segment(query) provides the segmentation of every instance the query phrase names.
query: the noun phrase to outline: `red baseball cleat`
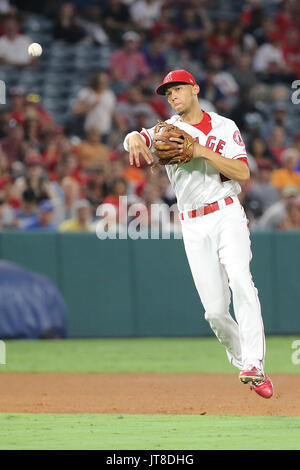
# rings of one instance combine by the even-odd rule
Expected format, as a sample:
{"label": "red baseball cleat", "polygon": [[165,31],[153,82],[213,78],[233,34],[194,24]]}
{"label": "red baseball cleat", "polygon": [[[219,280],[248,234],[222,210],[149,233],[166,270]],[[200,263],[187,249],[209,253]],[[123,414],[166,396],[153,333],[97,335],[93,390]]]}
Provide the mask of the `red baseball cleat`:
{"label": "red baseball cleat", "polygon": [[250,389],[255,391],[258,394],[264,398],[271,398],[273,394],[273,385],[271,379],[267,376],[265,376],[265,378],[263,382],[259,382],[253,381],[251,385],[250,384]]}
{"label": "red baseball cleat", "polygon": [[242,370],[239,374],[239,377],[240,381],[246,384],[246,383],[255,381],[256,382],[261,382],[265,380],[265,378],[263,372],[255,367],[251,365]]}

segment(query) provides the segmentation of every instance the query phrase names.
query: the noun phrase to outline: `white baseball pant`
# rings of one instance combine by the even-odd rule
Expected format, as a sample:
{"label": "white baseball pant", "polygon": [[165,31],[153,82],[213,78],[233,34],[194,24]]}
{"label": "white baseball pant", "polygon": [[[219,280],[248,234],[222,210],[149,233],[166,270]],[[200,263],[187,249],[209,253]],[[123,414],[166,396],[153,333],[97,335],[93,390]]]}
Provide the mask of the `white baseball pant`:
{"label": "white baseball pant", "polygon": [[[250,235],[245,212],[236,195],[232,204],[226,206],[224,200],[218,201],[221,208],[214,212],[193,218],[186,218],[181,221],[184,244],[189,264],[195,284],[205,311],[205,317],[218,339],[225,348],[230,362],[240,370],[247,364],[252,364],[263,371],[265,352],[265,338],[260,303],[250,270],[250,262],[252,258]],[[233,308],[236,321],[231,317],[229,309],[231,298],[230,289],[233,297]]]}

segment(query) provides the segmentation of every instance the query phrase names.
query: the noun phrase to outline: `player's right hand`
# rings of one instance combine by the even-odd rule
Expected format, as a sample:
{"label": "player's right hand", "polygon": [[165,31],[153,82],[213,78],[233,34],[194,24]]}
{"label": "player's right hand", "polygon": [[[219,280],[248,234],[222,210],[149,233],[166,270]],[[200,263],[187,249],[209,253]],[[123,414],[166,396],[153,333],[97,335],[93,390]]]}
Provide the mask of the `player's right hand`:
{"label": "player's right hand", "polygon": [[139,134],[135,134],[131,136],[130,136],[128,141],[129,149],[129,161],[131,166],[135,163],[137,167],[140,167],[140,156],[142,156],[148,164],[152,164],[154,160],[152,154],[142,138]]}

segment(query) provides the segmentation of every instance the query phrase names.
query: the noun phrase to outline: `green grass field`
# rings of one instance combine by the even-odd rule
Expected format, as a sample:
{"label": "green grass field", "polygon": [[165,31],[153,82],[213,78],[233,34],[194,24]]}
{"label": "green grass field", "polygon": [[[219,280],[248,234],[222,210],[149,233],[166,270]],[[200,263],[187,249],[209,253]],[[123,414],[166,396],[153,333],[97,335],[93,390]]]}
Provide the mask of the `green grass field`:
{"label": "green grass field", "polygon": [[[282,416],[245,417],[241,416],[145,415],[116,415],[78,414],[70,415],[1,413],[0,418],[0,449],[95,449],[144,450],[251,449],[300,449],[300,419]],[[223,349],[215,338],[187,338],[153,339],[108,339],[36,341],[6,341],[7,365],[0,365],[0,372],[114,372],[209,373],[231,373],[235,371],[228,363]],[[268,337],[266,368],[269,373],[300,373],[300,365],[294,365],[291,359],[293,341],[298,337]],[[0,380],[6,379],[3,374]]]}
{"label": "green grass field", "polygon": [[45,415],[5,414],[0,417],[0,449],[40,449],[61,450],[65,449],[76,450],[92,449],[137,450],[205,450],[209,449],[222,450],[235,450],[239,449],[250,450],[267,450],[271,449],[292,450],[300,448],[300,419],[284,417],[264,417],[224,416],[150,415],[93,415],[87,414],[65,415]]}
{"label": "green grass field", "polygon": [[[224,349],[214,337],[207,338],[162,338],[126,339],[44,340],[40,341],[28,340],[17,340],[6,341],[7,365],[0,365],[0,371],[5,372],[71,372],[76,373],[85,372],[95,373],[99,372],[108,373],[134,372],[149,373],[231,373],[237,370],[228,363]],[[300,373],[300,367],[293,364],[291,358],[293,352],[292,345],[293,341],[299,339],[295,336],[286,336],[284,337],[268,337],[266,341],[267,348],[265,369],[270,373]]]}

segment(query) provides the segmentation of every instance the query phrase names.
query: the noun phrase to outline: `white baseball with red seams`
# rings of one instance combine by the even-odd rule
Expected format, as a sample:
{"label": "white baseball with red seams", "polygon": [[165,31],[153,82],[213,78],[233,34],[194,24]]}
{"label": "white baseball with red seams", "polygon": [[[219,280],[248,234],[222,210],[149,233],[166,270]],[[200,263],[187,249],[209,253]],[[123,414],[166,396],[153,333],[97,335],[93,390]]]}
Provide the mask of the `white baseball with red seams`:
{"label": "white baseball with red seams", "polygon": [[[265,339],[260,304],[250,271],[250,262],[252,258],[251,244],[247,218],[237,196],[242,191],[239,182],[227,178],[205,160],[201,158],[196,158],[181,166],[173,165],[165,166],[169,179],[176,194],[178,207],[181,214],[183,240],[188,260],[195,284],[205,311],[205,317],[219,340],[225,348],[230,362],[241,370],[248,363],[263,371],[265,352]],[[247,164],[247,152],[238,128],[234,122],[213,112],[205,113],[199,125],[191,125],[182,121],[177,114],[165,122],[171,123],[187,132],[201,145],[209,148],[226,158],[243,160]],[[200,216],[189,218],[190,212],[217,201],[219,205],[219,210]],[[153,145],[154,127],[140,132],[149,148],[154,151]],[[231,295],[231,289],[235,319],[231,317],[229,310]],[[124,149],[129,151],[127,140],[128,134],[124,141]],[[228,204],[223,200],[230,196],[234,202]]]}

